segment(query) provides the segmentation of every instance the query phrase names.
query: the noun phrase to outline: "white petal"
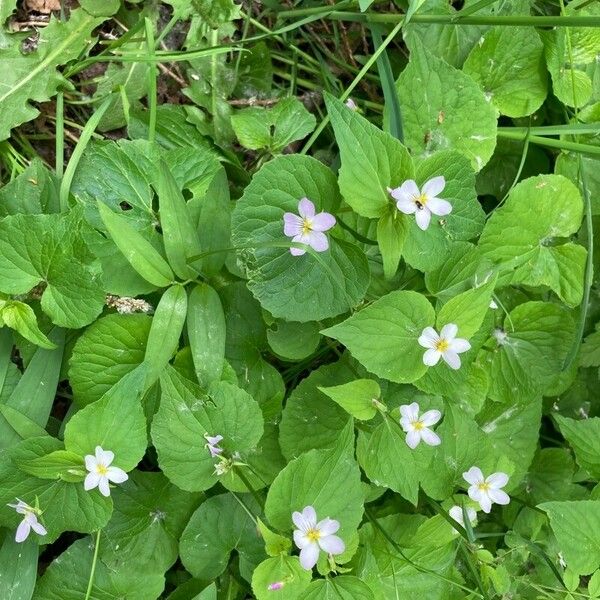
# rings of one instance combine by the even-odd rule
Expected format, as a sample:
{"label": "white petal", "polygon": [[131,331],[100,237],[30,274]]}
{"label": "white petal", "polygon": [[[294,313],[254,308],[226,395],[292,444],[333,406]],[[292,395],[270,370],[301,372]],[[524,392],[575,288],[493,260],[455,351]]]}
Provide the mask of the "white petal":
{"label": "white petal", "polygon": [[434,432],[427,428],[425,428],[420,431],[422,440],[429,446],[436,446],[441,444],[441,440],[439,436]]}
{"label": "white petal", "polygon": [[298,211],[301,217],[309,217],[309,218],[314,216],[316,211],[314,203],[305,197],[299,201],[298,207]]}
{"label": "white petal", "polygon": [[484,494],[482,490],[480,489],[478,485],[473,485],[468,488],[468,494],[470,498],[476,502],[479,502]]}
{"label": "white petal", "polygon": [[488,513],[491,511],[492,502],[490,498],[487,494],[483,493],[482,492],[481,496],[478,501],[481,508],[483,512]]}
{"label": "white petal", "polygon": [[418,339],[418,343],[423,347],[428,348],[435,348],[437,343],[441,339],[433,327],[426,327],[422,332]]}
{"label": "white petal", "polygon": [[414,214],[418,210],[415,202],[411,200],[402,199],[397,201],[396,205],[398,210],[405,214]]}
{"label": "white petal", "polygon": [[30,533],[31,527],[30,523],[25,519],[23,519],[17,528],[15,536],[15,541],[18,543],[25,541]]}
{"label": "white petal", "polygon": [[454,370],[458,370],[461,365],[461,361],[457,353],[450,350],[446,350],[442,355],[443,360]]}
{"label": "white petal", "polygon": [[96,472],[89,472],[84,481],[84,490],[88,491],[98,486],[101,476]]}
{"label": "white petal", "polygon": [[421,431],[413,430],[408,432],[405,439],[406,443],[411,449],[415,449],[421,441]]}
{"label": "white petal", "polygon": [[470,507],[469,506],[466,510],[468,518],[472,525],[476,523],[477,521],[477,513],[475,509]]}
{"label": "white petal", "polygon": [[[300,256],[305,254],[306,250],[302,248],[290,247],[290,253],[294,256]],[[301,235],[297,235],[290,241],[294,242],[299,243],[307,243],[306,239],[304,235],[300,234]]]}
{"label": "white petal", "polygon": [[448,513],[451,518],[464,527],[464,522],[462,509],[460,506],[456,505],[449,509]]}
{"label": "white petal", "polygon": [[442,354],[437,350],[431,349],[427,349],[423,356],[423,361],[425,365],[430,366],[435,366],[439,361]]}
{"label": "white petal", "polygon": [[294,524],[299,530],[303,532],[307,532],[310,528],[305,519],[302,513],[295,510],[292,514],[292,520]]}
{"label": "white petal", "polygon": [[315,528],[317,523],[317,517],[315,509],[311,506],[307,506],[303,509],[302,513],[304,517],[309,528]]}
{"label": "white petal", "polygon": [[96,470],[97,462],[95,456],[91,455],[86,455],[84,459],[86,469],[91,472]]}
{"label": "white petal", "polygon": [[97,462],[105,466],[109,466],[114,459],[114,453],[110,451],[104,451],[100,446],[96,446],[96,456]]}
{"label": "white petal", "polygon": [[284,235],[291,237],[301,234],[303,226],[303,219],[300,217],[292,213],[286,212],[284,215]]}
{"label": "white petal", "polygon": [[427,208],[435,215],[440,216],[444,216],[450,214],[452,210],[452,205],[446,200],[440,198],[434,197],[428,197],[427,202]]}
{"label": "white petal", "polygon": [[99,482],[98,484],[98,488],[100,492],[103,496],[108,497],[110,496],[110,489],[109,482],[108,478],[104,476],[100,476]]}
{"label": "white petal", "polygon": [[440,332],[440,338],[441,338],[449,342],[453,340],[456,336],[458,331],[458,326],[453,323],[449,323],[444,325]]}
{"label": "white petal", "polygon": [[307,235],[309,244],[314,250],[318,252],[322,252],[326,251],[329,247],[329,242],[327,237],[324,233],[317,231],[310,231]]}
{"label": "white petal", "polygon": [[302,567],[306,570],[310,570],[314,567],[317,562],[320,550],[319,546],[316,542],[312,542],[312,543],[303,548],[300,552],[300,563]]}
{"label": "white petal", "polygon": [[471,349],[471,345],[466,339],[460,338],[455,338],[449,342],[449,349],[456,353],[462,353],[467,351]]}
{"label": "white petal", "polygon": [[36,521],[36,522],[31,524],[32,529],[37,533],[37,534],[42,536],[47,534],[47,531],[45,527],[40,523]]}
{"label": "white petal", "polygon": [[318,543],[321,549],[329,554],[336,555],[342,554],[345,550],[345,545],[343,541],[337,536],[333,535],[329,535],[319,539]]}
{"label": "white petal", "polygon": [[488,492],[489,498],[495,503],[502,505],[506,505],[510,503],[510,498],[507,493],[502,490],[498,489],[490,489]]}
{"label": "white petal", "polygon": [[414,427],[413,427],[411,419],[407,417],[401,417],[399,421],[402,428],[405,432],[411,431]]}
{"label": "white petal", "polygon": [[502,472],[496,472],[487,477],[486,481],[492,489],[498,489],[503,487],[507,484],[509,479],[508,475]]}
{"label": "white petal", "polygon": [[112,482],[117,484],[122,483],[128,479],[127,473],[123,470],[117,467],[109,467],[107,474],[107,479]]}
{"label": "white petal", "polygon": [[[293,535],[294,542],[299,549],[302,549],[312,542],[311,540],[305,535],[303,531],[299,530],[294,530]],[[299,512],[295,514],[300,514]]]}
{"label": "white petal", "polygon": [[463,477],[468,484],[475,485],[484,482],[483,474],[480,468],[473,466],[468,471],[463,473]]}
{"label": "white petal", "polygon": [[340,527],[340,523],[336,520],[331,519],[327,518],[317,523],[316,528],[322,536],[328,536],[333,534],[337,532]]}
{"label": "white petal", "polygon": [[420,420],[425,427],[429,427],[437,423],[441,418],[441,411],[433,409],[425,412],[421,417]]}
{"label": "white petal", "polygon": [[414,199],[420,195],[420,191],[415,181],[413,180],[405,180],[400,187],[392,189],[389,194],[395,199],[399,201],[410,201],[414,204]]}
{"label": "white petal", "polygon": [[415,219],[418,226],[421,230],[426,230],[430,223],[431,217],[431,213],[428,208],[424,207],[416,211],[415,215]]}
{"label": "white petal", "polygon": [[419,403],[414,402],[409,405],[401,405],[399,409],[402,416],[407,418],[411,421],[417,420],[419,415]]}
{"label": "white petal", "polygon": [[444,176],[436,176],[427,181],[423,186],[422,191],[428,198],[436,196],[444,190],[445,186],[445,180]]}

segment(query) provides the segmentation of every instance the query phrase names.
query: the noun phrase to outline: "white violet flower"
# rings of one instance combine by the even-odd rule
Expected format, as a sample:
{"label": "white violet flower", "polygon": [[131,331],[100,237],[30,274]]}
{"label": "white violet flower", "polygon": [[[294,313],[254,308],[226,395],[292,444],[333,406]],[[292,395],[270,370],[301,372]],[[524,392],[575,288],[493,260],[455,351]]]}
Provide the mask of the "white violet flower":
{"label": "white violet flower", "polygon": [[338,530],[340,526],[339,522],[330,518],[326,518],[318,522],[315,510],[312,506],[306,506],[301,513],[296,511],[292,515],[292,521],[297,528],[293,533],[294,542],[300,550],[300,562],[302,567],[307,570],[311,570],[316,564],[321,550],[330,555],[339,555],[345,551],[345,544],[338,536],[334,535]]}
{"label": "white violet flower", "polygon": [[[284,234],[288,237],[292,237],[292,242],[296,242],[308,245],[318,252],[326,251],[329,247],[329,242],[327,237],[324,232],[329,230],[335,225],[336,221],[335,217],[329,213],[323,212],[316,214],[315,205],[307,198],[303,198],[299,201],[298,208],[299,216],[289,212],[284,213]],[[305,249],[290,247],[290,253],[294,256],[299,256],[306,253]]]}
{"label": "white violet flower", "polygon": [[110,491],[109,482],[118,483],[122,483],[128,479],[126,472],[119,468],[111,465],[114,459],[114,452],[103,450],[100,446],[96,446],[95,451],[95,455],[85,455],[85,465],[88,473],[84,481],[84,489],[87,491],[97,487],[102,495],[106,497],[110,496]]}
{"label": "white violet flower", "polygon": [[440,421],[441,413],[439,410],[428,410],[419,417],[419,404],[415,402],[411,403],[413,404],[400,406],[400,414],[401,412],[400,424],[402,428],[407,434],[405,440],[407,445],[412,449],[416,448],[421,441],[428,445],[433,446],[439,445],[442,442],[438,435],[428,428]]}
{"label": "white violet flower", "polygon": [[358,107],[355,102],[352,98],[348,98],[345,103],[345,106],[350,109],[354,111],[358,111]]}
{"label": "white violet flower", "polygon": [[426,327],[418,339],[418,343],[423,347],[428,349],[423,356],[423,361],[426,366],[435,366],[441,358],[454,370],[459,369],[461,365],[459,354],[468,351],[471,347],[470,343],[465,339],[457,338],[458,328],[456,324],[445,324],[441,330],[439,336],[433,327]]}
{"label": "white violet flower", "polygon": [[429,226],[432,214],[439,216],[444,216],[449,214],[452,210],[452,205],[446,200],[437,197],[437,194],[441,193],[445,186],[445,178],[442,176],[438,176],[426,181],[421,191],[414,180],[407,180],[400,187],[388,190],[391,196],[397,201],[396,205],[398,209],[405,214],[415,214],[415,219],[418,226],[421,230],[426,230]]}
{"label": "white violet flower", "polygon": [[[465,524],[462,506],[454,505],[456,506],[451,507],[448,512],[449,516],[464,528]],[[477,523],[477,514],[476,510],[471,507],[466,507],[466,511],[470,524],[474,527]],[[458,533],[456,529],[453,530]]]}
{"label": "white violet flower", "polygon": [[510,501],[508,494],[501,489],[506,485],[509,479],[507,474],[500,472],[496,472],[485,478],[481,470],[477,467],[473,466],[467,472],[463,473],[463,478],[471,485],[468,489],[468,494],[471,499],[479,503],[480,507],[485,513],[489,513],[493,504],[507,505]]}
{"label": "white violet flower", "polygon": [[223,449],[217,445],[223,440],[223,436],[219,435],[214,436],[210,436],[205,432],[204,437],[208,443],[204,445],[209,451],[212,458],[216,457],[223,453]]}
{"label": "white violet flower", "polygon": [[17,504],[8,504],[9,507],[14,508],[17,513],[23,515],[23,519],[17,528],[15,537],[15,541],[18,543],[24,542],[29,535],[31,529],[39,535],[43,536],[47,534],[46,528],[38,521],[38,516],[42,512],[38,509],[30,506],[26,503],[18,498],[17,499]]}

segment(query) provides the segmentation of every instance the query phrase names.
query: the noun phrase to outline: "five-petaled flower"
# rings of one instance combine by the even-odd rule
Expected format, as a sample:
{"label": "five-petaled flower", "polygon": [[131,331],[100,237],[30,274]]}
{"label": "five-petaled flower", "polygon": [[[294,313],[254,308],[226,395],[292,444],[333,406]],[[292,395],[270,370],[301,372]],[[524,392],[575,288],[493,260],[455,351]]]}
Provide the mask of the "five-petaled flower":
{"label": "five-petaled flower", "polygon": [[442,328],[439,335],[433,327],[426,327],[418,339],[418,343],[423,347],[427,349],[423,356],[423,363],[428,366],[433,366],[437,364],[441,358],[453,369],[459,369],[461,365],[459,354],[468,351],[471,347],[470,343],[465,339],[457,338],[458,328],[456,324],[448,323]]}
{"label": "five-petaled flower", "polygon": [[18,498],[17,499],[17,504],[8,504],[9,507],[14,508],[17,513],[23,515],[23,519],[17,528],[15,538],[16,543],[20,543],[26,540],[32,528],[38,535],[43,536],[47,534],[47,530],[38,520],[38,516],[42,512],[37,508],[32,507]]}
{"label": "five-petaled flower", "polygon": [[421,230],[426,230],[429,226],[432,214],[439,216],[444,216],[449,214],[452,210],[452,205],[446,200],[437,197],[437,194],[441,193],[445,186],[445,178],[442,176],[437,176],[427,181],[420,190],[414,180],[407,180],[400,187],[388,190],[391,196],[397,201],[396,205],[399,210],[406,214],[415,214],[415,219],[418,226]]}
{"label": "five-petaled flower", "polygon": [[297,528],[293,533],[294,542],[300,550],[300,562],[302,567],[307,570],[311,570],[316,564],[321,550],[331,555],[337,555],[343,553],[345,549],[345,544],[338,536],[334,535],[338,530],[340,526],[339,522],[330,518],[326,518],[318,522],[315,510],[312,506],[307,506],[301,512],[293,511],[292,518],[293,522]]}
{"label": "five-petaled flower", "polygon": [[223,440],[223,436],[219,435],[213,436],[207,435],[209,434],[205,432],[204,437],[208,443],[204,446],[209,450],[211,457],[216,457],[223,453],[223,449],[217,445]]}
{"label": "five-petaled flower", "polygon": [[400,424],[402,428],[407,434],[405,440],[407,445],[412,449],[416,448],[421,440],[426,444],[432,446],[440,445],[441,440],[437,434],[432,431],[429,427],[437,423],[441,417],[441,412],[438,410],[428,410],[419,417],[419,412],[420,408],[418,403],[414,402],[412,404],[400,406],[400,414],[401,412]]}
{"label": "five-petaled flower", "polygon": [[485,513],[489,513],[493,503],[504,505],[508,504],[510,501],[508,494],[501,489],[506,485],[509,479],[508,475],[502,472],[496,472],[485,478],[481,470],[477,467],[473,466],[467,472],[463,473],[463,478],[471,485],[468,489],[468,494],[471,499],[479,503],[480,507]]}
{"label": "five-petaled flower", "polygon": [[109,482],[117,483],[122,483],[128,479],[126,472],[119,468],[114,466],[110,466],[114,459],[114,452],[103,450],[100,446],[96,446],[95,451],[95,455],[85,455],[85,465],[88,473],[84,481],[84,489],[87,491],[97,487],[102,495],[106,497],[110,496],[110,489]]}
{"label": "five-petaled flower", "polygon": [[[449,509],[448,513],[450,517],[458,523],[464,528],[465,524],[462,506],[455,505]],[[477,522],[477,512],[471,507],[467,507],[466,511],[469,521],[472,526],[475,526]],[[455,529],[453,530],[457,533],[459,532]]]}
{"label": "five-petaled flower", "polygon": [[[307,198],[303,198],[299,201],[298,208],[299,216],[289,212],[284,213],[284,233],[287,237],[291,237],[293,242],[305,244],[311,247],[318,252],[326,251],[329,247],[329,242],[327,237],[324,232],[332,228],[336,222],[335,217],[329,213],[323,212],[316,214],[315,205]],[[289,252],[296,257],[305,254],[306,250],[301,248],[291,247]]]}

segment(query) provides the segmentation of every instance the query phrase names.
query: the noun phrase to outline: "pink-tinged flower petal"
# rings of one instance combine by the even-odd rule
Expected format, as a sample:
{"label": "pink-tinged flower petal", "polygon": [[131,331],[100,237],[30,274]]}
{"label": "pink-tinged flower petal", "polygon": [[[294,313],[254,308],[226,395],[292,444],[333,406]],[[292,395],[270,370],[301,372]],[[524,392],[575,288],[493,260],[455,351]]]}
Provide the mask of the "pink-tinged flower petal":
{"label": "pink-tinged flower petal", "polygon": [[89,472],[84,481],[84,490],[88,491],[98,486],[99,481],[101,476],[95,472]]}
{"label": "pink-tinged flower petal", "polygon": [[411,421],[417,420],[419,416],[419,404],[415,402],[408,405],[401,405],[399,408],[401,415]]}
{"label": "pink-tinged flower petal", "polygon": [[86,455],[84,459],[85,463],[86,470],[91,471],[95,471],[97,465],[97,461],[94,455]]}
{"label": "pink-tinged flower petal", "polygon": [[437,423],[441,418],[441,411],[433,409],[425,412],[421,417],[420,420],[425,427],[429,427]]}
{"label": "pink-tinged flower petal", "polygon": [[483,474],[480,468],[473,466],[466,472],[462,474],[464,480],[468,483],[472,485],[476,485],[483,482],[484,480]]}
{"label": "pink-tinged flower petal", "polygon": [[455,351],[448,350],[442,354],[443,360],[447,363],[450,368],[454,370],[458,370],[461,366],[461,361],[459,356]]}
{"label": "pink-tinged flower petal", "polygon": [[422,192],[429,198],[435,197],[438,194],[442,192],[445,187],[445,180],[444,176],[436,176],[429,180],[423,185]]}
{"label": "pink-tinged flower petal", "polygon": [[415,181],[413,180],[406,180],[401,186],[393,189],[389,192],[394,199],[398,201],[408,201],[414,204],[414,200],[420,195],[420,191]]}
{"label": "pink-tinged flower petal", "polygon": [[17,498],[17,504],[8,504],[6,505],[12,508],[19,514],[27,514],[27,513],[30,509],[29,505],[23,501]]}
{"label": "pink-tinged flower petal", "polygon": [[104,451],[100,446],[96,446],[96,457],[99,463],[105,466],[109,466],[114,459],[114,453],[110,451]]}
{"label": "pink-tinged flower petal", "polygon": [[504,487],[508,483],[509,479],[508,475],[502,472],[496,472],[487,477],[486,482],[492,489],[498,489]]}
{"label": "pink-tinged flower petal", "polygon": [[488,494],[489,498],[494,502],[501,505],[506,505],[510,503],[510,498],[507,493],[502,490],[498,489],[489,489]]}
{"label": "pink-tinged flower petal", "polygon": [[321,549],[329,554],[336,555],[342,554],[345,550],[345,545],[343,541],[338,536],[332,535],[328,535],[319,539],[318,543]]}
{"label": "pink-tinged flower petal", "polygon": [[290,212],[286,212],[283,217],[284,221],[284,234],[289,237],[292,237],[298,235],[302,232],[303,222],[302,218]]}
{"label": "pink-tinged flower petal", "polygon": [[306,570],[310,570],[317,564],[318,557],[320,550],[319,546],[316,542],[312,542],[301,550],[299,555],[300,561],[301,566]]}
{"label": "pink-tinged flower petal", "polygon": [[428,208],[424,207],[416,211],[415,215],[415,219],[418,226],[423,231],[427,229],[430,223],[431,217],[431,213]]}
{"label": "pink-tinged flower petal", "polygon": [[36,520],[35,523],[31,523],[31,526],[34,531],[39,535],[43,536],[47,534],[47,531],[45,527],[40,523]]}
{"label": "pink-tinged flower petal", "polygon": [[466,339],[460,338],[456,338],[451,340],[449,344],[449,349],[454,352],[458,353],[462,353],[467,351],[471,349],[471,345]]}
{"label": "pink-tinged flower petal", "polygon": [[436,433],[431,430],[427,428],[424,428],[420,431],[422,440],[429,446],[436,446],[441,444],[441,439]]}
{"label": "pink-tinged flower petal", "polygon": [[410,200],[406,200],[398,200],[396,204],[398,210],[405,214],[414,214],[418,210],[416,205],[414,201]]}
{"label": "pink-tinged flower petal", "polygon": [[25,541],[30,533],[31,527],[30,523],[25,519],[23,519],[17,528],[15,536],[15,541],[18,543]]}
{"label": "pink-tinged flower petal", "polygon": [[453,323],[449,323],[444,325],[440,333],[440,337],[445,340],[449,341],[453,340],[456,336],[458,332],[458,326]]}
{"label": "pink-tinged flower petal", "polygon": [[309,240],[309,244],[315,251],[320,252],[326,251],[329,247],[329,242],[327,237],[324,233],[317,231],[312,231],[308,233]]}
{"label": "pink-tinged flower petal", "polygon": [[[298,529],[299,530],[294,530],[293,535],[294,542],[299,549],[302,549],[312,542],[307,536],[306,536],[304,532]],[[300,513],[293,513],[300,515]]]}
{"label": "pink-tinged flower petal", "polygon": [[481,508],[483,512],[487,513],[491,512],[492,502],[490,498],[487,494],[483,493],[479,499],[478,501]]}
{"label": "pink-tinged flower petal", "polygon": [[435,348],[437,343],[440,339],[437,333],[433,327],[426,327],[422,332],[421,336],[418,338],[418,342],[422,347],[429,348]]}
{"label": "pink-tinged flower petal", "polygon": [[101,476],[99,480],[98,487],[98,488],[100,492],[103,496],[108,497],[110,496],[110,490],[109,481],[107,477]]}
{"label": "pink-tinged flower petal", "polygon": [[338,531],[340,527],[340,523],[336,520],[330,519],[331,518],[326,518],[316,524],[316,529],[320,532],[322,536],[328,536],[333,534]]}
{"label": "pink-tinged flower petal", "polygon": [[407,433],[405,440],[406,444],[412,449],[415,449],[421,441],[421,431],[412,430]]}
{"label": "pink-tinged flower petal", "polygon": [[326,212],[322,212],[314,216],[311,220],[311,227],[313,231],[322,232],[326,231],[330,229],[335,226],[336,222],[335,217],[331,214]]}
{"label": "pink-tinged flower petal", "polygon": [[305,197],[300,200],[298,206],[298,211],[300,216],[304,218],[310,217],[314,217],[316,212],[314,203]]}
{"label": "pink-tinged flower petal", "polygon": [[303,515],[309,528],[315,528],[317,523],[317,517],[315,509],[309,505],[304,508],[302,512]]}
{"label": "pink-tinged flower petal", "polygon": [[310,527],[307,523],[304,516],[301,512],[295,511],[292,514],[292,520],[295,526],[302,532],[306,533]]}
{"label": "pink-tinged flower petal", "polygon": [[268,585],[267,588],[268,591],[275,591],[279,590],[283,588],[285,584],[283,581],[277,581],[279,582],[274,582]]}
{"label": "pink-tinged flower petal", "polygon": [[[290,253],[294,256],[300,256],[305,254],[306,250],[302,248],[290,247]],[[302,243],[306,244],[306,236],[299,234],[294,237],[291,241],[297,243]]]}
{"label": "pink-tinged flower petal", "polygon": [[427,207],[434,215],[441,216],[449,215],[452,211],[452,207],[451,203],[443,199],[432,197],[427,199]]}
{"label": "pink-tinged flower petal", "polygon": [[440,352],[434,349],[428,349],[423,356],[423,361],[425,365],[430,366],[435,366],[439,361],[442,355]]}
{"label": "pink-tinged flower petal", "polygon": [[120,468],[111,466],[108,470],[106,476],[109,481],[119,484],[124,482],[128,480],[128,476],[126,472]]}

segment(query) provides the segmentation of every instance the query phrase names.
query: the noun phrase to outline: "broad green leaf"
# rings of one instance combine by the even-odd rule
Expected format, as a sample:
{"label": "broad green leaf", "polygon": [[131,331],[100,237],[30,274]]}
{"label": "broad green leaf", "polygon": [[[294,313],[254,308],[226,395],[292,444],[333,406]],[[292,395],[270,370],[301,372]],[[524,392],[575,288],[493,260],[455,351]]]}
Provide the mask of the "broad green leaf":
{"label": "broad green leaf", "polygon": [[355,418],[362,420],[369,420],[373,418],[377,412],[377,409],[374,401],[379,401],[381,394],[380,387],[376,381],[368,379],[358,379],[345,384],[329,387],[324,387],[320,386],[318,389],[325,394]]}
{"label": "broad green leaf", "polygon": [[255,570],[252,576],[252,589],[257,600],[267,600],[273,597],[274,592],[269,590],[269,586],[274,583],[283,582],[284,586],[280,593],[284,594],[285,599],[294,600],[301,597],[302,592],[307,588],[311,580],[311,573],[302,568],[297,557],[282,556],[270,558],[263,561]]}
{"label": "broad green leaf", "polygon": [[272,532],[260,519],[257,519],[258,527],[260,534],[264,541],[265,547],[265,551],[269,557],[278,556],[282,554],[289,554],[292,544],[291,540],[288,538]]}
{"label": "broad green leaf", "polygon": [[521,117],[529,115],[539,109],[547,95],[547,74],[544,59],[544,47],[535,29],[523,27],[495,27],[483,34],[478,44],[474,46],[464,64],[463,71],[472,77],[481,87],[486,97],[490,99],[502,115],[513,117]]}
{"label": "broad green leaf", "polygon": [[80,5],[89,13],[94,16],[111,16],[119,10],[120,6],[120,0],[81,0]]}
{"label": "broad green leaf", "polygon": [[598,324],[596,324],[596,330],[585,338],[581,347],[581,351],[579,364],[583,367],[600,366],[600,328]]}
{"label": "broad green leaf", "polygon": [[118,314],[111,314],[98,319],[81,335],[75,344],[70,360],[69,377],[76,403],[84,406],[99,399],[114,385],[143,362],[152,319],[148,316],[143,314],[124,315]]}
{"label": "broad green leaf", "polygon": [[33,539],[29,539],[22,543],[17,543],[9,533],[4,538],[0,551],[0,596],[5,600],[30,600],[36,583],[39,548]]}
{"label": "broad green leaf", "polygon": [[245,148],[254,150],[265,149],[274,154],[281,152],[287,146],[294,141],[302,139],[312,132],[316,124],[316,119],[304,106],[298,99],[292,97],[279,100],[272,108],[256,107],[251,107],[240,110],[233,114],[231,118],[231,124],[238,139]]}
{"label": "broad green leaf", "polygon": [[357,577],[346,575],[342,575],[334,578],[314,580],[300,596],[300,600],[374,600],[375,596],[369,586]]}
{"label": "broad green leaf", "polygon": [[191,220],[191,213],[177,183],[165,162],[161,161],[159,165],[158,183],[156,189],[159,200],[161,229],[162,229],[165,251],[169,263],[176,275],[181,279],[196,278],[197,272],[189,266],[189,260],[200,253],[201,249],[198,234]]}
{"label": "broad green leaf", "polygon": [[383,269],[385,278],[390,279],[395,275],[402,253],[409,226],[408,222],[395,207],[391,206],[386,213],[379,218],[377,225],[377,240],[383,263]]}
{"label": "broad green leaf", "polygon": [[557,539],[559,548],[569,568],[581,575],[589,575],[600,566],[600,501],[571,501],[569,502],[549,502],[538,505],[548,515],[552,529]]}
{"label": "broad green leaf", "polygon": [[365,256],[357,246],[334,237],[331,230],[327,233],[330,245],[328,251],[317,253],[312,251],[300,256],[291,256],[288,246],[290,240],[283,235],[283,216],[286,211],[297,213],[299,200],[307,196],[315,205],[317,211],[335,212],[341,201],[334,175],[326,166],[311,157],[294,155],[275,158],[260,169],[237,203],[233,215],[233,246],[244,248],[238,253],[248,278],[248,287],[261,304],[274,316],[301,322],[324,319],[346,311],[362,300],[368,284],[368,270]]}
{"label": "broad green leaf", "polygon": [[427,369],[422,360],[423,350],[417,341],[424,328],[433,324],[434,318],[434,309],[424,295],[411,291],[394,291],[379,299],[341,323],[322,331],[323,334],[336,339],[345,345],[354,357],[370,371],[378,376],[395,382],[406,383],[414,381],[423,375]]}
{"label": "broad green leaf", "polygon": [[568,152],[562,151],[556,159],[554,169],[556,174],[565,176],[581,189],[583,184],[581,169],[583,169],[583,174],[588,192],[589,199],[591,204],[592,215],[596,215],[600,214],[600,162],[597,156],[588,156],[575,152]]}
{"label": "broad green leaf", "polygon": [[219,479],[213,472],[218,459],[212,458],[206,446],[205,434],[211,436],[222,435],[224,439],[220,444],[227,457],[238,451],[243,456],[258,444],[263,432],[263,418],[257,403],[244,391],[231,384],[223,382],[214,382],[208,391],[208,395],[194,384],[185,380],[172,369],[167,368],[161,377],[161,387],[162,393],[160,407],[153,420],[152,427],[152,438],[158,454],[159,464],[165,475],[175,484],[187,491],[201,491],[212,487]]}
{"label": "broad green leaf", "polygon": [[496,142],[496,119],[495,110],[474,81],[467,75],[430,53],[426,46],[415,40],[412,47],[411,59],[407,67],[398,78],[397,89],[402,110],[406,145],[417,155],[425,155],[451,147],[468,158],[474,170],[479,171],[491,158]]}
{"label": "broad green leaf", "polygon": [[148,366],[148,379],[145,385],[149,387],[156,382],[165,367],[177,351],[186,317],[188,301],[185,289],[182,285],[176,284],[166,290],[163,294],[154,314],[148,337],[144,359],[144,363]]}
{"label": "broad green leaf", "polygon": [[194,366],[198,382],[205,388],[211,383],[220,379],[223,367],[225,350],[226,334],[226,323],[221,301],[216,291],[206,283],[200,283],[192,289],[189,297],[187,317],[187,333],[191,349]]}
{"label": "broad green leaf", "polygon": [[331,450],[311,450],[291,461],[279,474],[269,489],[265,506],[265,515],[272,526],[282,531],[290,531],[294,528],[291,515],[295,511],[301,511],[307,506],[313,506],[319,519],[329,517],[340,522],[339,536],[348,543],[362,519],[364,495],[360,482],[360,471],[351,454],[344,449],[335,448]]}
{"label": "broad green leaf", "polygon": [[[76,541],[50,564],[39,581],[34,593],[33,600],[79,600],[85,598],[93,560],[94,544],[91,539],[85,538]],[[156,600],[162,592],[165,584],[163,575],[155,570],[141,571],[129,568],[128,564],[123,564],[116,568],[106,565],[102,560],[98,560],[88,600],[106,600],[115,598],[127,598],[127,600]]]}
{"label": "broad green leaf", "polygon": [[169,482],[161,473],[141,472],[136,470],[130,474],[130,480],[112,490],[114,511],[110,521],[103,530],[100,542],[100,558],[106,565],[117,569],[125,563],[129,569],[164,573],[176,561],[179,551],[179,539],[188,520],[200,499],[200,495],[184,492]]}
{"label": "broad green leaf", "polygon": [[100,201],[98,201],[98,209],[103,222],[109,232],[112,239],[132,267],[148,282],[158,287],[165,287],[174,281],[174,275],[166,261],[155,248],[122,217],[116,214]]}
{"label": "broad green leaf", "polygon": [[413,178],[414,171],[409,153],[401,143],[389,134],[382,131],[363,117],[327,93],[325,97],[328,111],[335,134],[341,157],[341,166],[339,174],[339,184],[342,195],[348,204],[360,215],[375,218],[385,215],[388,207],[393,201],[387,189],[398,187],[407,179]]}
{"label": "broad green leaf", "polygon": [[85,407],[72,416],[66,425],[64,436],[66,449],[82,456],[93,454],[96,446],[100,446],[105,450],[114,452],[114,465],[128,471],[134,468],[142,458],[147,447],[146,422],[140,399],[145,370],[128,374],[99,400]]}
{"label": "broad green leaf", "polygon": [[[541,175],[522,181],[512,190],[505,204],[494,212],[488,221],[479,241],[479,247],[483,255],[498,264],[501,271],[500,283],[550,287],[566,304],[574,306],[580,303],[583,292],[583,275],[586,258],[586,249],[571,242],[560,243],[579,229],[582,219],[583,203],[578,189],[567,179],[559,175]],[[531,210],[532,203],[536,208],[535,212]]]}
{"label": "broad green leaf", "polygon": [[255,567],[265,556],[262,541],[257,532],[256,525],[250,518],[247,511],[255,513],[257,509],[256,502],[248,495],[239,496],[239,501],[231,494],[222,494],[210,498],[203,502],[191,517],[180,538],[180,553],[183,564],[192,575],[200,579],[211,580],[220,576],[227,567],[231,552],[235,549],[240,559],[240,572],[249,580]]}
{"label": "broad green leaf", "polygon": [[3,90],[0,94],[0,141],[9,138],[11,128],[36,118],[39,112],[30,102],[44,102],[50,99],[64,80],[57,67],[77,58],[88,44],[92,31],[105,19],[93,17],[84,9],[72,11],[68,20],[51,19],[50,23],[41,31],[36,50],[28,54],[21,53],[20,38],[14,40],[9,48],[3,51],[2,64],[2,71],[5,75],[3,82]]}
{"label": "broad green leaf", "polygon": [[[57,479],[62,478],[66,481],[83,481],[83,475],[85,474],[84,465],[82,457],[75,453],[64,450],[56,450],[47,455],[31,459],[19,460],[15,461],[16,465],[24,472],[35,477],[43,479]],[[76,476],[74,471],[78,471],[80,476]],[[78,477],[73,480],[72,477]]]}
{"label": "broad green leaf", "polygon": [[38,346],[47,349],[52,349],[56,347],[39,328],[36,315],[30,305],[17,301],[0,302],[0,323],[4,322],[5,325],[16,331],[25,338]]}
{"label": "broad green leaf", "polygon": [[573,449],[578,465],[585,470],[595,479],[600,479],[600,418],[596,417],[580,420],[576,420],[556,415],[554,417],[558,424],[561,433]]}
{"label": "broad green leaf", "polygon": [[7,423],[21,439],[27,439],[31,437],[37,437],[47,435],[45,428],[36,423],[36,422],[18,410],[12,408],[6,404],[0,404],[0,413],[4,418]]}
{"label": "broad green leaf", "polygon": [[267,331],[267,337],[269,345],[273,352],[284,359],[291,360],[299,360],[309,357],[317,348],[320,341],[319,324],[315,322],[300,323],[283,320],[276,320]]}

